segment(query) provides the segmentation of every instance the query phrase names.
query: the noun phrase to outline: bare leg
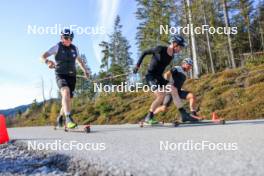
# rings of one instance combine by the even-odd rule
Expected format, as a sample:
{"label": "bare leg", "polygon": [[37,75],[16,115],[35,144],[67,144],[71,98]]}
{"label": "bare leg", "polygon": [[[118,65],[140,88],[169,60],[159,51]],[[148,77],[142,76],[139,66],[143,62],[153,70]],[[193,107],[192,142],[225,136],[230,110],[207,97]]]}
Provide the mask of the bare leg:
{"label": "bare leg", "polygon": [[[149,112],[145,118],[146,123],[147,122],[153,123],[150,121],[152,119],[153,120],[154,114],[154,112],[160,105],[162,103],[165,96],[165,92],[155,91],[154,93],[156,97],[156,98],[151,105],[150,110],[149,108]],[[153,121],[155,122],[154,123],[158,123],[155,120]]]}
{"label": "bare leg", "polygon": [[162,103],[154,112],[154,114],[158,114],[159,112],[163,112],[167,111],[168,107],[170,104],[172,100],[172,97],[170,93],[166,93]]}
{"label": "bare leg", "polygon": [[61,88],[62,102],[62,108],[64,112],[65,115],[69,115],[71,111],[71,107],[70,103],[71,105],[70,91],[68,87],[63,87]]}
{"label": "bare leg", "polygon": [[183,104],[179,96],[177,88],[172,85],[171,86],[171,93],[173,100],[174,103],[178,109],[182,108],[183,106]]}
{"label": "bare leg", "polygon": [[156,109],[154,112],[154,114],[158,114],[160,112],[164,112],[168,109],[167,108],[165,105],[162,105],[157,108]]}
{"label": "bare leg", "polygon": [[63,106],[62,108],[61,106],[60,113],[59,112],[60,116],[63,116],[64,114]]}
{"label": "bare leg", "polygon": [[186,98],[189,102],[190,110],[190,111],[194,112],[192,111],[196,111],[196,97],[192,94],[194,93],[189,93]]}
{"label": "bare leg", "polygon": [[154,93],[156,97],[156,98],[151,105],[149,112],[150,110],[150,112],[154,112],[160,105],[162,103],[165,96],[165,94],[166,93],[162,92],[155,91]]}

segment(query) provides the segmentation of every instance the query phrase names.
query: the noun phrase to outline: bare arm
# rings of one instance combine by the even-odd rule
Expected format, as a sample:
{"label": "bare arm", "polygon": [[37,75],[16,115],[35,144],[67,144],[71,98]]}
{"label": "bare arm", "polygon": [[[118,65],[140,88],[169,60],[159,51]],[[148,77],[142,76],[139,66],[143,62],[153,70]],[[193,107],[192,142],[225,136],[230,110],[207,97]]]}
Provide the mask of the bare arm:
{"label": "bare arm", "polygon": [[163,76],[165,79],[169,81],[172,75],[170,70],[166,72],[165,72]]}
{"label": "bare arm", "polygon": [[41,57],[41,61],[42,61],[47,64],[50,69],[52,69],[56,67],[55,63],[51,60],[50,60],[47,58],[51,55],[47,52],[45,52]]}
{"label": "bare arm", "polygon": [[56,54],[58,50],[58,45],[56,45],[52,47],[41,56],[41,61],[45,63],[50,67],[48,68],[53,68],[55,67],[55,63],[47,58],[53,55],[57,55]]}
{"label": "bare arm", "polygon": [[41,56],[41,60],[46,63],[48,59],[49,55],[50,56],[48,52],[46,52]]}
{"label": "bare arm", "polygon": [[88,79],[89,72],[86,67],[84,63],[81,58],[81,57],[78,56],[77,59],[76,58],[78,64],[83,72]]}

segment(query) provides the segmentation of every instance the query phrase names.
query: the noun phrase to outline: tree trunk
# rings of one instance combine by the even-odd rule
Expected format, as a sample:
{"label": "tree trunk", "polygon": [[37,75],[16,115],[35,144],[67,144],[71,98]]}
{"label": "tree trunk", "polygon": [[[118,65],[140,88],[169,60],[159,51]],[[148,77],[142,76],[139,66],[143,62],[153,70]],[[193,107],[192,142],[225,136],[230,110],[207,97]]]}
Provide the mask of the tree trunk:
{"label": "tree trunk", "polygon": [[248,38],[250,50],[251,56],[253,53],[253,47],[251,39],[250,25],[249,12],[247,9],[246,4],[246,3],[240,0],[240,6],[242,15],[244,19],[244,22],[246,26],[248,35]]}
{"label": "tree trunk", "polygon": [[41,78],[41,87],[42,93],[43,101],[44,105],[46,101],[45,95],[44,84],[44,80],[42,76]]}
{"label": "tree trunk", "polygon": [[46,101],[45,94],[44,81],[43,77],[41,75],[41,87],[42,91],[43,103],[43,112],[46,113]]}
{"label": "tree trunk", "polygon": [[253,53],[253,49],[251,37],[250,27],[249,20],[249,16],[246,17],[246,22],[248,34],[248,37],[250,49],[251,56]]}
{"label": "tree trunk", "polygon": [[195,35],[193,30],[192,17],[191,7],[190,0],[187,0],[188,12],[189,24],[191,28],[191,34],[190,32],[191,38],[192,48],[193,64],[194,62],[193,69],[193,76],[196,80],[199,76],[199,68],[197,56],[197,51],[196,46]]}
{"label": "tree trunk", "polygon": [[[208,49],[209,57],[211,66],[211,70],[214,75],[215,72],[214,65],[212,56],[211,47],[209,35],[207,30],[206,32],[207,45]],[[203,11],[204,25],[207,25],[207,21],[205,11],[204,0],[202,1],[203,5],[203,9],[202,9]]]}
{"label": "tree trunk", "polygon": [[[234,57],[233,49],[232,46],[232,42],[230,34],[228,32],[227,37],[228,37],[229,53],[233,69],[234,68],[236,68]],[[223,0],[223,8],[224,14],[225,24],[228,29],[229,27],[229,20],[227,7],[226,0]]]}
{"label": "tree trunk", "polygon": [[264,42],[263,31],[260,20],[259,23],[259,25],[261,37],[262,50],[264,51]]}
{"label": "tree trunk", "polygon": [[[187,0],[184,0],[185,15],[186,21],[186,25],[190,24],[188,16],[188,7],[186,1]],[[191,58],[193,58],[192,51],[192,45],[189,45],[189,53]],[[191,43],[191,37],[192,36],[188,35],[188,43]]]}

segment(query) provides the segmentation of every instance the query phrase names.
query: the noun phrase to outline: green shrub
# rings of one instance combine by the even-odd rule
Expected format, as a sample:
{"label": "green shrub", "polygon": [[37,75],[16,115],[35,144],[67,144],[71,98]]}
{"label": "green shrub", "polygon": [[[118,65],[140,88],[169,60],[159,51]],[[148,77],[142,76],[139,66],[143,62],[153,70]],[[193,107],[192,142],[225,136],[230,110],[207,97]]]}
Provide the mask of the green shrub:
{"label": "green shrub", "polygon": [[[214,74],[205,75],[197,80],[187,79],[184,89],[193,92],[197,97],[197,103],[200,107],[200,115],[206,116],[209,118],[214,111],[218,113],[220,117],[226,118],[227,120],[248,119],[252,119],[264,117],[264,101],[263,97],[264,93],[264,65],[228,70]],[[79,124],[109,124],[132,123],[137,123],[145,117],[153,100],[155,99],[152,93],[137,92],[139,93],[113,93],[101,94],[93,101],[80,97],[74,98],[73,109],[74,116]],[[43,107],[37,107],[35,105],[13,122],[12,125],[26,126],[39,125],[47,125],[49,120],[47,117],[53,114],[54,118],[58,109],[54,110],[53,104],[51,102],[43,113]],[[173,102],[166,112],[155,115],[159,121],[171,122],[180,117],[179,116],[178,111]],[[188,102],[184,101],[186,109],[188,109]]]}
{"label": "green shrub", "polygon": [[247,58],[245,63],[246,67],[250,67],[248,68],[252,67],[264,64],[264,57],[262,56],[260,57],[255,57]]}

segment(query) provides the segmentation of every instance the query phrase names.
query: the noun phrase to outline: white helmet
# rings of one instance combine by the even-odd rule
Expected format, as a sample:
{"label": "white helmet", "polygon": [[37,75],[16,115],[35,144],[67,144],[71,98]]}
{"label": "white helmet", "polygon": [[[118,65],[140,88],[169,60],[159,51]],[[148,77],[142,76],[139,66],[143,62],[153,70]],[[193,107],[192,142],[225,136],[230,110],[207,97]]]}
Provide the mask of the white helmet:
{"label": "white helmet", "polygon": [[193,60],[190,58],[186,58],[181,62],[184,63],[185,63],[189,65],[193,66]]}

